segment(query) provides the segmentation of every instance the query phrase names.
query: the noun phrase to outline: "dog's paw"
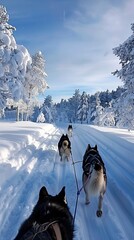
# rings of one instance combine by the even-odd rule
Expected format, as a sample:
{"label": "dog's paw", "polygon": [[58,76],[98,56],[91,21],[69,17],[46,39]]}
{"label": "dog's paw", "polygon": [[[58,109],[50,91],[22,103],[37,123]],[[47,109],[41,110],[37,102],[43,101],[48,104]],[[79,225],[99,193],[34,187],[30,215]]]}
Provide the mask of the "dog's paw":
{"label": "dog's paw", "polygon": [[98,216],[96,217],[101,217],[102,215],[102,210],[97,210],[96,215]]}

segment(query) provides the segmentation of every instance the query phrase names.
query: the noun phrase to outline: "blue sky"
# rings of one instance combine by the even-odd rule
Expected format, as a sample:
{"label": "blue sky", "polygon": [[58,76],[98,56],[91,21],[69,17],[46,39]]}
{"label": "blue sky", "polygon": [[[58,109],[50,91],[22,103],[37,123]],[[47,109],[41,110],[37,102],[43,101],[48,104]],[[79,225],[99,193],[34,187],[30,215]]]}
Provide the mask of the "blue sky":
{"label": "blue sky", "polygon": [[39,51],[43,52],[46,62],[47,81],[50,89],[46,91],[45,96],[51,95],[54,101],[60,101],[61,98],[68,98],[72,96],[76,89],[80,88],[80,92],[85,91],[90,94],[108,89],[111,91],[122,85],[122,82],[110,73],[119,68],[119,60],[113,53],[112,49],[122,43],[132,34],[131,25],[134,21],[134,0],[37,0],[1,0],[0,4],[5,6],[9,15],[9,24],[10,24],[17,28],[14,34],[17,43],[25,46],[31,55]]}

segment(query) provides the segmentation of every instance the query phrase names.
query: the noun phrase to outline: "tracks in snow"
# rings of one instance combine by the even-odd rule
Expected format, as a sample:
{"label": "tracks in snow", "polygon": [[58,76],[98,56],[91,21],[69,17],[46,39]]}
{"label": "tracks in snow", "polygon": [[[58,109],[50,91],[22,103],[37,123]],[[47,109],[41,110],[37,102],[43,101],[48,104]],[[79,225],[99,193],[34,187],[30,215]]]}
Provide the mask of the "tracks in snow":
{"label": "tracks in snow", "polygon": [[[73,169],[71,162],[64,163],[60,162],[57,150],[57,143],[64,129],[52,128],[47,134],[35,136],[35,138],[29,138],[29,144],[23,145],[22,149],[16,151],[14,156],[10,156],[9,162],[15,159],[14,165],[19,162],[19,167],[1,188],[0,205],[1,216],[0,214],[0,236],[2,236],[0,240],[11,240],[11,236],[14,236],[23,220],[30,214],[37,200],[40,187],[44,185],[49,189],[50,194],[54,195],[58,193],[65,184],[68,203],[73,215],[76,201],[77,192]],[[96,217],[97,199],[91,199],[91,204],[88,206],[84,204],[85,200],[84,192],[82,191],[79,198],[75,224],[76,232],[75,240],[104,240],[131,240],[132,238],[131,232],[133,219],[132,193],[131,189],[133,186],[131,179],[132,179],[132,173],[131,168],[127,162],[126,164],[126,156],[129,156],[129,149],[125,148],[125,153],[123,152],[124,144],[119,145],[118,139],[113,140],[110,134],[103,133],[93,128],[81,126],[74,128],[74,133],[72,138],[70,138],[72,145],[73,161],[81,161],[88,143],[92,145],[98,144],[98,148],[106,166],[108,178],[108,182],[107,191],[104,197],[103,206],[103,215],[100,219]],[[82,163],[75,164],[75,165],[79,186],[80,188],[82,183]],[[132,164],[132,159],[129,159],[130,163]],[[14,223],[14,227],[12,226],[12,222]]]}
{"label": "tracks in snow", "polygon": [[[20,150],[20,151],[16,152],[16,158],[16,162],[18,158],[22,158],[26,160],[21,162],[21,166],[19,168],[5,184],[1,187],[0,209],[1,213],[0,222],[1,227],[0,229],[2,237],[1,240],[10,240],[10,235],[9,239],[6,232],[6,228],[10,229],[14,232],[14,228],[10,227],[13,221],[17,230],[21,223],[23,218],[31,212],[33,206],[33,202],[36,202],[40,186],[44,183],[45,185],[45,178],[47,177],[47,183],[49,175],[48,169],[51,172],[53,168],[53,160],[56,155],[56,148],[57,138],[59,130],[55,128],[49,131],[49,133],[44,136],[40,136],[35,139],[31,139],[31,143]],[[45,167],[47,168],[47,172],[45,172]]]}
{"label": "tracks in snow", "polygon": [[[93,128],[89,128],[83,126],[79,126],[76,130],[72,142],[73,147],[74,145],[73,154],[74,159],[78,161],[82,160],[81,153],[79,149],[83,150],[83,155],[85,151],[88,143],[89,143],[93,146],[97,144],[100,153],[103,159],[106,166],[107,171],[108,179],[107,191],[104,197],[103,206],[103,215],[101,219],[97,218],[95,214],[97,207],[97,199],[91,199],[91,202],[89,206],[84,206],[85,196],[83,192],[82,192],[79,198],[79,202],[77,212],[77,217],[76,221],[77,225],[81,227],[80,231],[78,227],[79,235],[83,235],[81,237],[76,239],[84,240],[83,236],[88,234],[88,239],[93,240],[100,240],[100,236],[104,237],[101,239],[116,240],[132,240],[132,232],[133,216],[132,191],[133,185],[132,180],[132,172],[127,161],[130,154],[129,150],[126,148],[124,152],[124,141],[122,145],[119,145],[118,139],[113,140],[113,139],[109,134],[105,134]],[[79,184],[81,187],[82,164],[77,164],[77,173]],[[82,225],[81,223],[81,219],[85,219]],[[131,166],[131,157],[129,160]]]}

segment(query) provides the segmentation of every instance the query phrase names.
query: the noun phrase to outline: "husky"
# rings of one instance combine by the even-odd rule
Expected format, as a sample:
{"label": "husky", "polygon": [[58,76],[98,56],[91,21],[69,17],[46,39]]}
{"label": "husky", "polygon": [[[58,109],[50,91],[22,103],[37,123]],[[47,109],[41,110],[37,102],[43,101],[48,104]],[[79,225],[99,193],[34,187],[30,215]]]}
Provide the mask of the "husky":
{"label": "husky", "polygon": [[58,148],[59,154],[61,158],[61,161],[65,160],[69,161],[71,153],[71,143],[69,139],[67,134],[65,135],[63,134],[60,139],[58,143]]}
{"label": "husky", "polygon": [[71,137],[72,137],[73,129],[72,125],[69,125],[68,128],[68,136]]}
{"label": "husky", "polygon": [[98,195],[99,197],[98,208],[96,214],[99,217],[103,216],[102,215],[102,207],[103,197],[106,191],[107,180],[106,171],[103,160],[102,159],[98,151],[97,146],[96,144],[95,147],[91,147],[89,143],[83,157],[83,162],[82,166],[83,170],[82,180],[85,193],[86,197],[85,199],[85,203],[88,204],[90,203],[90,196],[93,195]]}
{"label": "husky", "polygon": [[49,195],[45,186],[43,186],[40,190],[39,194],[39,198],[36,205],[35,206],[32,213],[27,220],[26,219],[20,228],[18,233],[14,240],[67,240],[73,240],[74,230],[73,222],[73,218],[66,201],[65,191],[65,187],[64,186],[57,196],[56,194],[56,196]]}

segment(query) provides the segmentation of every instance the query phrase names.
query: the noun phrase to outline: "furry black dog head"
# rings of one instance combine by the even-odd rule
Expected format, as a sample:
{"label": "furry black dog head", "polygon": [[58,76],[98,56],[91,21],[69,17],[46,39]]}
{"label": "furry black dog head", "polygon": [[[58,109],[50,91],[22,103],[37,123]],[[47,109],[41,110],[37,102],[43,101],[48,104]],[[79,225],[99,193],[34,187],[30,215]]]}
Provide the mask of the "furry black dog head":
{"label": "furry black dog head", "polygon": [[39,198],[36,205],[35,206],[32,213],[28,219],[23,223],[15,239],[13,240],[33,240],[31,239],[38,240],[40,239],[45,240],[58,240],[57,237],[54,226],[55,222],[58,226],[59,232],[60,230],[61,239],[68,240],[72,240],[73,238],[73,218],[71,214],[67,205],[65,194],[65,188],[64,186],[57,196],[53,196],[48,194],[47,189],[43,186],[40,190],[39,194]]}

